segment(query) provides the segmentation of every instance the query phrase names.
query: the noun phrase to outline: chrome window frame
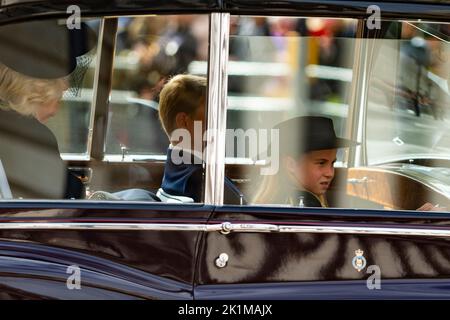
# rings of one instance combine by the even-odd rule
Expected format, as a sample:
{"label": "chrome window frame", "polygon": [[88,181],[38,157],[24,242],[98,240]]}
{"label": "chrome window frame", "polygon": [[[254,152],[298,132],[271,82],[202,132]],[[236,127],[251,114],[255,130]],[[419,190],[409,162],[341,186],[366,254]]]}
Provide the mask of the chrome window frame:
{"label": "chrome window frame", "polygon": [[88,148],[88,153],[89,159],[103,160],[106,141],[106,137],[110,97],[115,49],[117,29],[118,25],[118,18],[112,18],[104,17],[101,22],[99,37],[100,41],[97,56],[97,66],[95,70],[94,81],[94,94],[89,125]]}
{"label": "chrome window frame", "polygon": [[350,140],[355,141],[362,144],[350,149],[347,153],[347,168],[367,165],[366,133],[367,111],[368,82],[369,78],[368,70],[370,61],[368,54],[368,39],[364,39],[365,20],[358,19],[356,34],[354,53],[353,76],[350,90],[349,111],[347,125],[347,134]]}
{"label": "chrome window frame", "polygon": [[212,13],[210,16],[210,47],[208,63],[207,132],[207,137],[205,153],[206,159],[204,191],[204,203],[208,205],[223,205],[224,182],[225,172],[225,140],[227,111],[228,79],[227,66],[228,68],[230,15],[229,13]]}

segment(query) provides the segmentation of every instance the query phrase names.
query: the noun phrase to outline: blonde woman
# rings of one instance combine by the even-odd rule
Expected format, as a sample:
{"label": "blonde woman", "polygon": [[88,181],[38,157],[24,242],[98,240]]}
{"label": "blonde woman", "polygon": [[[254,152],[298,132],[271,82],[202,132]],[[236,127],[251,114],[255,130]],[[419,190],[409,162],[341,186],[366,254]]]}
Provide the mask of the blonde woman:
{"label": "blonde woman", "polygon": [[2,64],[0,64],[0,107],[4,110],[12,110],[24,116],[32,116],[42,123],[44,123],[50,118],[56,114],[59,108],[61,99],[64,91],[68,89],[68,81],[66,78],[50,79],[42,79],[34,78],[18,73]]}
{"label": "blonde woman", "polygon": [[83,41],[87,36],[92,37],[87,31],[86,26],[79,30],[70,30],[64,25],[59,25],[55,19],[14,24],[0,27],[0,162],[6,174],[6,178],[14,198],[54,199],[82,197],[82,185],[80,180],[70,174],[60,155],[56,139],[51,130],[43,124],[57,112],[63,93],[69,86],[69,77],[77,71],[77,57],[89,51],[94,41]]}

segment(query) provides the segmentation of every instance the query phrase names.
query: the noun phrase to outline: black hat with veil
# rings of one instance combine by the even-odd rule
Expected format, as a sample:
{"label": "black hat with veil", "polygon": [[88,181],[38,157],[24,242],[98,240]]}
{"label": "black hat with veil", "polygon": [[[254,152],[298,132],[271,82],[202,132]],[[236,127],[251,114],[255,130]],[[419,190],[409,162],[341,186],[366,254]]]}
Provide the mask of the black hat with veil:
{"label": "black hat with veil", "polygon": [[17,23],[0,26],[0,63],[12,70],[23,75],[40,79],[50,79],[67,78],[70,86],[68,93],[75,96],[79,94],[84,76],[95,55],[95,49],[97,41],[97,35],[86,23],[81,22],[77,28],[69,29],[64,20],[51,19]]}

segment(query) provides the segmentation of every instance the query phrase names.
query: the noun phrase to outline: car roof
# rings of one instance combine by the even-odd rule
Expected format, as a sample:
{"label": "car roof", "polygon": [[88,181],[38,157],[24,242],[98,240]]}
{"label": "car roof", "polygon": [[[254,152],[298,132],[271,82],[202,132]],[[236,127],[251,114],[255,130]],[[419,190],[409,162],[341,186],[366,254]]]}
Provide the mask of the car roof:
{"label": "car roof", "polygon": [[2,0],[0,4],[0,24],[26,19],[68,15],[67,8],[71,5],[78,5],[83,16],[109,15],[168,14],[223,12],[229,12],[233,14],[260,15],[310,16],[367,18],[371,14],[367,13],[367,8],[372,5],[380,6],[382,18],[414,19],[418,18],[445,21],[450,21],[450,0],[377,0],[365,1],[343,0],[215,0],[168,0],[155,2],[146,0],[123,0],[119,1],[103,0],[44,0]]}

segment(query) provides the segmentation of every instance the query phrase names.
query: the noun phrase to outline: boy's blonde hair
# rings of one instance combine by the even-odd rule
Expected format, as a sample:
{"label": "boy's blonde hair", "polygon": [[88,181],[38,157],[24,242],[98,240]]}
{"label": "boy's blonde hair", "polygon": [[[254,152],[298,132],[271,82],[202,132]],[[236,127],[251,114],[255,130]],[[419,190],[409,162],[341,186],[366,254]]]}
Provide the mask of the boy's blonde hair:
{"label": "boy's blonde hair", "polygon": [[42,79],[34,78],[20,74],[0,63],[0,108],[5,109],[11,109],[23,115],[30,116],[36,116],[38,107],[43,106],[55,99],[61,99],[64,90],[67,89],[67,81],[65,78],[53,79]]}
{"label": "boy's blonde hair", "polygon": [[207,79],[204,77],[184,74],[180,74],[173,77],[167,82],[161,91],[159,103],[159,117],[165,131],[169,138],[171,134],[176,129],[176,115],[181,112],[184,112],[192,116],[195,114],[200,105],[206,101],[206,95]]}

